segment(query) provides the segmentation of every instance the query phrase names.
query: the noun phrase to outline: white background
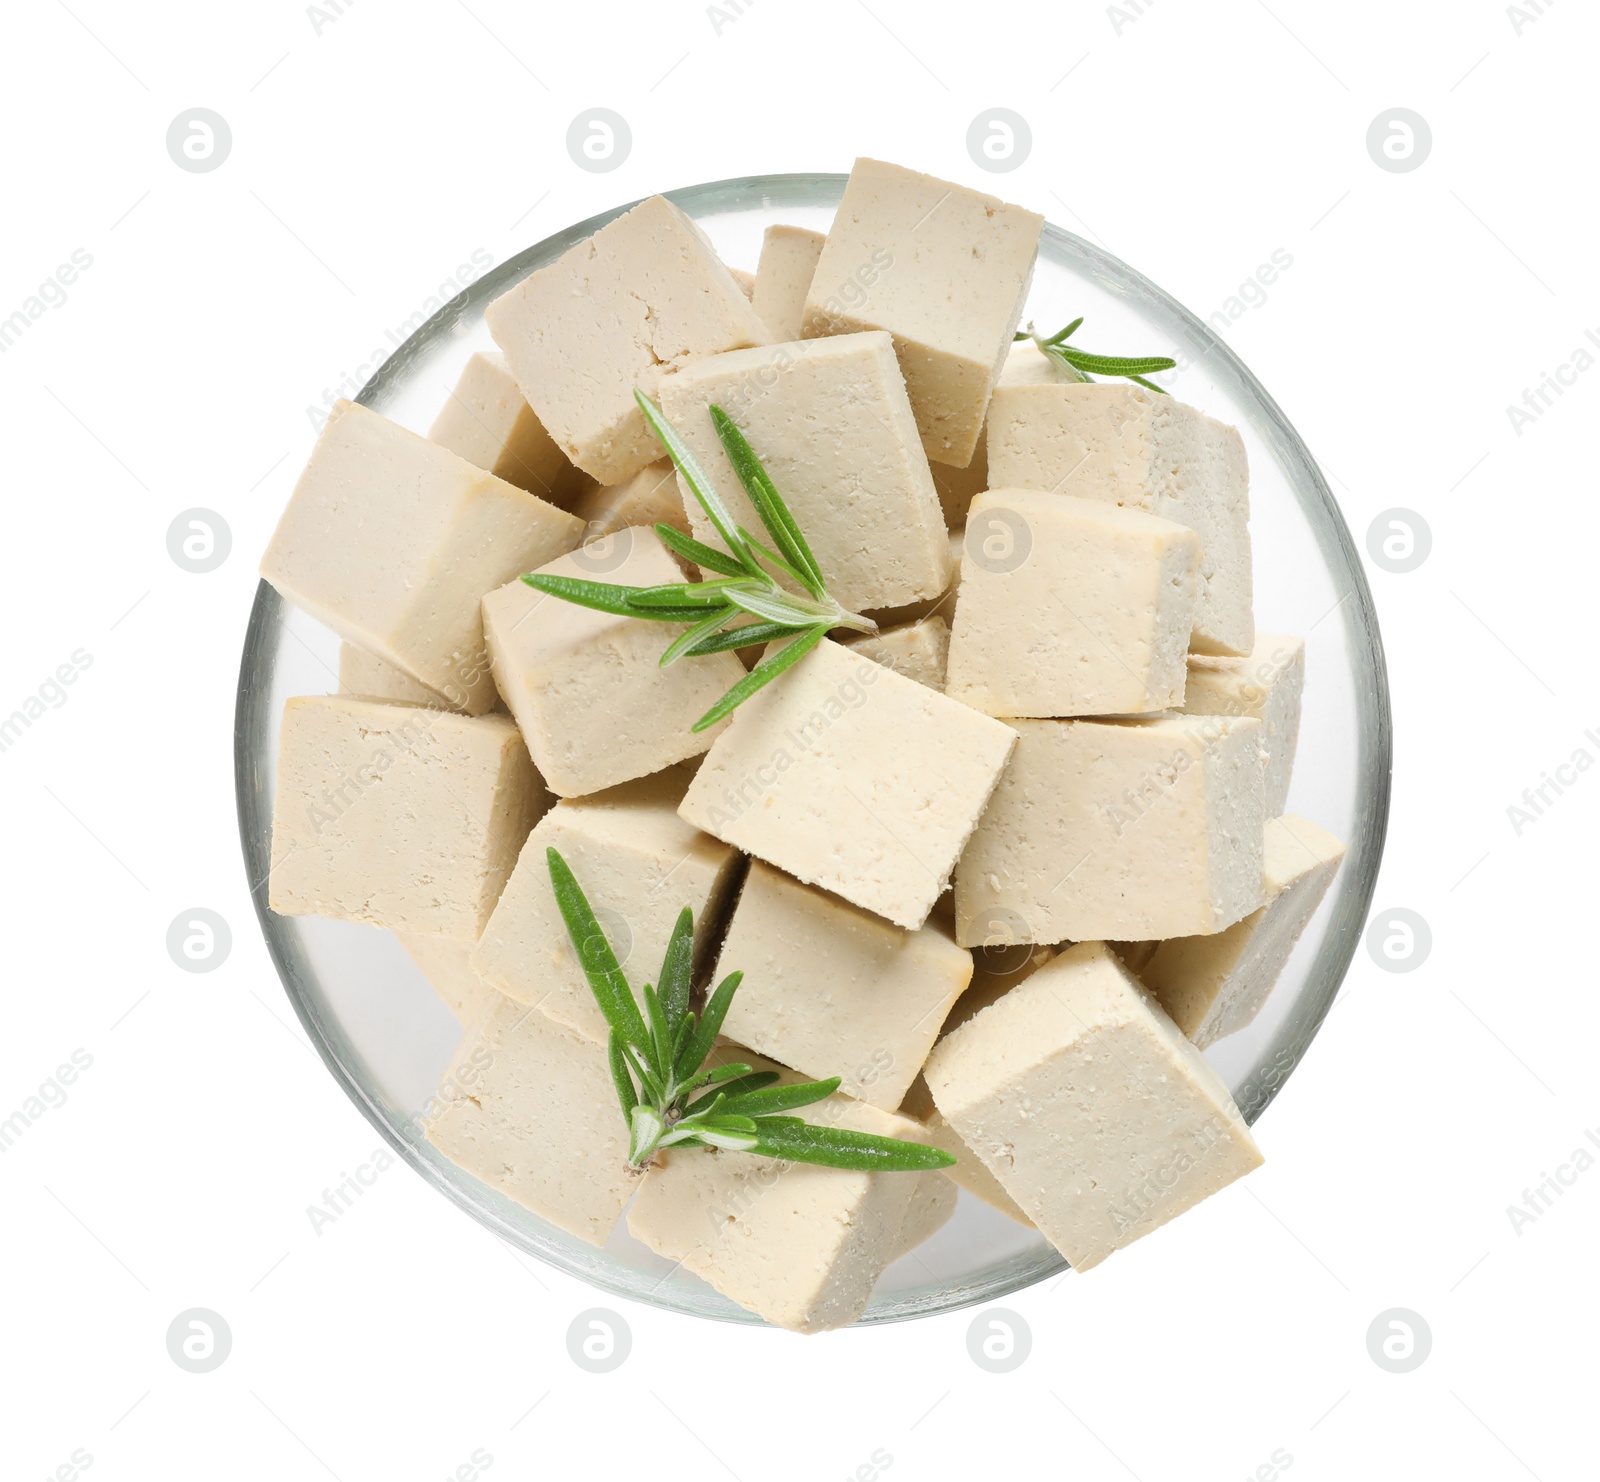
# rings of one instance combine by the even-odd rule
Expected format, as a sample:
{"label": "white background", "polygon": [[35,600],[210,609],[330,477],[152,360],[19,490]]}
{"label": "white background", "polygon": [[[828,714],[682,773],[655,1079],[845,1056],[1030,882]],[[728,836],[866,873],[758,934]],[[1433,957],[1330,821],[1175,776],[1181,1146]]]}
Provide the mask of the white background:
{"label": "white background", "polygon": [[[1031,1469],[1088,1478],[1592,1477],[1599,1167],[1518,1231],[1506,1212],[1596,1129],[1593,854],[1600,778],[1587,771],[1518,835],[1506,809],[1580,748],[1600,759],[1592,665],[1596,375],[1586,373],[1520,432],[1505,410],[1600,331],[1593,281],[1594,9],[1468,0],[1323,6],[1300,0],[930,7],[907,0],[761,0],[720,21],[686,0],[540,9],[499,0],[230,5],[76,0],[7,9],[0,320],[82,248],[93,264],[0,355],[5,504],[0,714],[19,706],[80,649],[93,661],[0,759],[8,940],[0,1120],[81,1050],[93,1065],[0,1156],[0,1475],[34,1480],[87,1455],[92,1478],[413,1479],[643,1473],[668,1478],[996,1477]],[[1126,259],[1206,316],[1281,247],[1294,263],[1227,333],[1321,458],[1359,544],[1380,510],[1420,511],[1434,534],[1430,559],[1403,576],[1369,565],[1388,645],[1398,731],[1394,818],[1377,904],[1423,915],[1433,952],[1414,973],[1383,973],[1363,950],[1314,1050],[1258,1127],[1267,1167],[1094,1272],[1007,1299],[1033,1330],[1031,1357],[1011,1374],[986,1374],[967,1355],[970,1314],[807,1340],[668,1316],[603,1296],[511,1253],[399,1166],[318,1235],[305,1210],[380,1145],[308,1048],[259,941],[237,851],[230,767],[234,676],[258,558],[312,438],[306,412],[480,248],[496,262],[575,219],[653,190],[749,172],[846,169],[857,152],[893,159],[1022,200]],[[987,176],[965,152],[968,123],[998,105],[1031,121],[1033,154],[1014,174]],[[614,175],[583,173],[565,152],[568,122],[595,105],[628,118],[634,150]],[[567,1357],[567,1324],[594,1305],[623,1310],[634,1347],[613,1374],[586,1374]],[[233,925],[232,955],[210,975],[180,972],[164,947],[169,921],[203,905]],[[222,512],[235,544],[218,571],[195,576],[167,557],[168,522],[192,505]],[[214,173],[184,173],[165,152],[168,123],[199,105],[227,118],[233,153]],[[234,1337],[222,1368],[195,1376],[167,1357],[167,1325],[192,1306],[222,1313]],[[1368,124],[1399,105],[1429,121],[1433,152],[1416,172],[1386,173],[1367,154]],[[1395,1306],[1423,1315],[1434,1347],[1413,1373],[1389,1374],[1368,1356],[1368,1324]]]}

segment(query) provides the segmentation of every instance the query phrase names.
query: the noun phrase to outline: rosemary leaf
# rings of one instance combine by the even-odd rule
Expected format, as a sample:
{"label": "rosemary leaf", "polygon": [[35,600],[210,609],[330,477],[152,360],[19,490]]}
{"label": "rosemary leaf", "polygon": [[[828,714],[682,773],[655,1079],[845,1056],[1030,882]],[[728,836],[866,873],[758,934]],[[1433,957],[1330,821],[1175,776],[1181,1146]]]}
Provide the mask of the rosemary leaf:
{"label": "rosemary leaf", "polygon": [[692,1035],[684,1047],[674,1068],[674,1074],[679,1081],[687,1081],[704,1062],[712,1049],[736,990],[743,976],[741,972],[734,972],[724,979],[710,997]]}
{"label": "rosemary leaf", "polygon": [[720,406],[712,405],[709,410],[715,428],[731,463],[753,505],[783,557],[812,596],[820,600],[825,595],[825,584],[818,564],[803,534],[741,430]]}
{"label": "rosemary leaf", "polygon": [[612,949],[584,893],[560,853],[552,848],[547,849],[547,863],[557,904],[583,970],[609,1027],[624,1041],[643,1049],[648,1042],[645,1026],[626,979]]}
{"label": "rosemary leaf", "polygon": [[697,733],[717,723],[746,699],[790,668],[814,648],[826,634],[827,625],[819,624],[793,639],[781,649],[765,656],[743,679],[738,682],[691,727]]}
{"label": "rosemary leaf", "polygon": [[953,1166],[956,1161],[951,1155],[935,1148],[871,1134],[812,1124],[797,1118],[778,1116],[761,1116],[754,1119],[758,1138],[754,1151],[759,1154],[794,1162],[865,1171],[929,1171]]}
{"label": "rosemary leaf", "polygon": [[692,912],[686,906],[680,913],[666,949],[659,978],[659,989],[668,1027],[669,1043],[661,1064],[670,1071],[674,1062],[674,1051],[681,1048],[680,1028],[688,1016],[691,987],[693,946],[693,929]]}
{"label": "rosemary leaf", "polygon": [[724,1088],[727,1098],[724,1111],[751,1116],[762,1116],[786,1112],[821,1101],[838,1090],[841,1083],[839,1076],[823,1080],[787,1085],[770,1084],[766,1087],[736,1092],[733,1086],[743,1084],[737,1081]]}
{"label": "rosemary leaf", "polygon": [[794,633],[798,630],[797,625],[779,622],[761,622],[718,631],[712,637],[703,639],[685,651],[691,656],[701,656],[763,643]]}
{"label": "rosemary leaf", "polygon": [[683,439],[644,393],[636,389],[635,398],[648,423],[667,451],[677,469],[723,539],[731,555],[742,562],[749,575],[763,575],[753,557],[742,547],[733,518]]}
{"label": "rosemary leaf", "polygon": [[749,575],[746,568],[736,559],[698,541],[667,524],[659,523],[653,528],[659,539],[677,554],[703,568],[713,570],[723,575],[734,577]]}
{"label": "rosemary leaf", "polygon": [[666,667],[687,654],[697,655],[721,650],[702,648],[702,644],[714,638],[722,626],[744,610],[730,604],[714,610],[705,618],[689,627],[664,650],[659,662],[660,667]]}

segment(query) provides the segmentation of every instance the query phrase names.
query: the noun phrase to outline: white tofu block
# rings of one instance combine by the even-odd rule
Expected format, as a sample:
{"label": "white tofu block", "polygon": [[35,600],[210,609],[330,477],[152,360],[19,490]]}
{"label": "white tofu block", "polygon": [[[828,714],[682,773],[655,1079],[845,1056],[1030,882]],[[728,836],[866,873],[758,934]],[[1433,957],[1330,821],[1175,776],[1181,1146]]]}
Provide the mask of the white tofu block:
{"label": "white tofu block", "polygon": [[825,639],[803,659],[736,709],[690,785],[679,813],[690,823],[792,874],[912,930],[921,926],[950,879],[950,872],[1000,777],[1016,737],[1008,727]]}
{"label": "white tofu block", "polygon": [[959,588],[963,542],[963,531],[953,530],[947,535],[947,547],[950,558],[950,575],[945,588],[938,596],[892,608],[868,609],[864,614],[877,622],[880,632],[904,627],[936,615],[940,616],[947,624],[953,616]]}
{"label": "white tofu block", "polygon": [[1033,1222],[938,1110],[932,1107],[930,1094],[930,1112],[922,1122],[922,1141],[953,1156],[958,1161],[939,1175],[947,1183],[967,1191],[986,1204],[1026,1228],[1033,1228]]}
{"label": "white tofu block", "polygon": [[949,1011],[970,980],[973,960],[943,929],[931,924],[909,932],[830,894],[804,884],[757,860],[752,863],[729,924],[716,975],[719,979],[736,970],[745,973],[723,1028],[726,1035],[816,1080],[840,1076],[843,1092],[886,1110],[896,1110],[919,1071]]}
{"label": "white tofu block", "polygon": [[[912,1235],[926,1218],[912,1208],[926,1175],[904,1172],[866,1173],[700,1149],[667,1151],[648,1173],[628,1214],[628,1231],[660,1255],[678,1262],[732,1300],[777,1326],[808,1334],[848,1325],[862,1314],[878,1276],[904,1249],[902,1234],[910,1214]],[[910,1120],[840,1096],[799,1111],[804,1119],[880,1135],[921,1139],[921,1129]]]}
{"label": "white tofu block", "polygon": [[963,943],[1129,940],[1218,933],[1261,905],[1263,796],[1258,721],[1251,718],[1173,716],[1140,721],[1014,721],[1019,738],[1011,763],[961,859],[956,875],[957,940]]}
{"label": "white tofu block", "polygon": [[1051,717],[1148,714],[1178,706],[1184,697],[1188,643],[1198,595],[1199,540],[1191,529],[1140,511],[1057,494],[1006,489],[984,493],[974,500],[966,528],[959,601],[955,605],[945,692],[952,697],[994,716]]}
{"label": "white tofu block", "polygon": [[428,439],[482,469],[559,507],[568,510],[584,481],[526,403],[502,356],[493,352],[477,352],[469,359],[454,390],[434,420]]}
{"label": "white tofu block", "polygon": [[348,641],[393,665],[471,714],[485,714],[497,700],[484,645],[480,603],[485,593],[575,547],[583,530],[578,520],[359,405],[342,401],[334,407],[263,559],[260,573],[283,595]]}
{"label": "white tofu block", "polygon": [[[605,1243],[639,1182],[627,1170],[627,1129],[603,1049],[524,1005],[502,999],[477,1031],[468,1035],[444,1077],[436,1113],[425,1127],[428,1141],[458,1166],[548,1222],[596,1247]],[[562,1134],[552,1137],[548,1114],[558,1108]]]}
{"label": "white tofu block", "polygon": [[1106,944],[1115,952],[1125,965],[1136,977],[1141,975],[1159,945],[1159,941],[1148,940],[1133,942],[1110,941]]}
{"label": "white tofu block", "polygon": [[1014,342],[1010,344],[997,386],[1061,384],[1082,384],[1061,361],[1044,353],[1031,339]]}
{"label": "white tofu block", "polygon": [[443,711],[342,696],[291,697],[280,730],[269,900],[278,914],[326,916],[412,933],[474,941],[479,937],[530,829],[549,802],[515,726],[507,716],[467,717]]}
{"label": "white tofu block", "polygon": [[573,513],[584,522],[586,543],[631,527],[652,528],[662,522],[689,535],[690,529],[672,464],[669,459],[650,464],[619,485],[596,485],[580,493],[572,505]]}
{"label": "white tofu block", "polygon": [[635,388],[658,400],[663,380],[696,357],[771,342],[771,336],[699,228],[678,208],[659,195],[640,203],[490,304],[484,317],[524,396],[571,462],[603,484],[618,484],[661,456],[661,448],[634,400]]}
{"label": "white tofu block", "polygon": [[1159,942],[1140,975],[1184,1034],[1200,1049],[1251,1024],[1262,1007],[1336,874],[1346,846],[1311,821],[1290,815],[1269,820],[1265,828],[1263,906],[1226,930],[1210,936],[1180,937]]}
{"label": "white tofu block", "polygon": [[1248,654],[1254,642],[1247,461],[1239,432],[1168,396],[1127,384],[1055,384],[1047,383],[1001,386],[994,395],[988,418],[988,456],[991,487],[1041,490],[1137,508],[1192,528],[1200,538],[1202,587],[1191,646],[1197,653]]}
{"label": "white tofu block", "polygon": [[[909,1254],[939,1231],[954,1214],[959,1200],[959,1188],[943,1172],[931,1171],[918,1175],[898,1236],[891,1250],[890,1262]],[[932,1142],[925,1128],[917,1128],[917,1140],[927,1143]]]}
{"label": "white tofu block", "polygon": [[[891,606],[942,593],[950,577],[946,528],[889,335],[872,333],[738,351],[700,360],[662,384],[662,408],[739,524],[764,537],[764,528],[719,441],[708,408],[718,404],[742,430],[804,533],[834,597],[852,611]],[[696,538],[717,548],[725,548],[703,509],[684,484],[683,501]]]}
{"label": "white tofu block", "polygon": [[444,698],[390,663],[347,642],[341,643],[339,657],[339,693],[432,708],[450,708]]}
{"label": "white tofu block", "polygon": [[1259,1166],[1262,1159],[1224,1084],[1103,942],[1094,942],[1071,947],[938,1045],[925,1072],[939,1111],[1055,1247],[1081,1272]]}
{"label": "white tofu block", "polygon": [[531,832],[470,962],[491,987],[517,1001],[538,1006],[543,1013],[597,1042],[605,1042],[608,1030],[574,950],[552,892],[546,850],[557,848],[582,886],[636,994],[644,982],[656,983],[661,961],[679,913],[687,906],[694,914],[696,961],[703,966],[741,865],[737,851],[687,825],[676,814],[687,776],[677,768],[580,799],[559,801]]}
{"label": "white tofu block", "polygon": [[840,639],[843,645],[862,655],[936,691],[944,691],[950,636],[949,626],[941,617],[931,616],[920,621],[881,630],[874,634],[854,634]]}
{"label": "white tofu block", "polygon": [[400,933],[397,939],[441,999],[464,1026],[475,1026],[502,996],[470,966],[469,960],[476,944],[444,937]]}
{"label": "white tofu block", "polygon": [[[483,611],[494,680],[521,729],[540,772],[553,792],[565,797],[587,794],[657,771],[707,750],[719,732],[717,726],[696,734],[691,726],[745,675],[745,669],[731,653],[685,658],[662,668],[660,655],[685,629],[680,625],[603,613],[548,596],[517,579],[484,597]],[[652,531],[631,527],[538,568],[543,573],[642,587],[684,580],[678,564]]]}
{"label": "white tofu block", "polygon": [[756,275],[747,270],[730,267],[729,273],[747,300],[752,300],[756,282]]}
{"label": "white tofu block", "polygon": [[805,301],[825,240],[824,234],[798,227],[779,224],[767,227],[764,234],[752,298],[753,308],[779,342],[801,339]]}
{"label": "white tofu block", "polygon": [[1301,638],[1258,632],[1254,648],[1247,657],[1235,659],[1190,655],[1187,681],[1182,709],[1188,714],[1252,716],[1261,721],[1267,817],[1280,817],[1286,807],[1299,731],[1304,680],[1304,644]]}
{"label": "white tofu block", "polygon": [[893,165],[864,158],[856,161],[824,246],[806,300],[803,333],[807,338],[880,329],[892,333],[928,459],[964,468],[972,459],[990,396],[1016,329],[1033,269],[1044,218],[992,196]]}

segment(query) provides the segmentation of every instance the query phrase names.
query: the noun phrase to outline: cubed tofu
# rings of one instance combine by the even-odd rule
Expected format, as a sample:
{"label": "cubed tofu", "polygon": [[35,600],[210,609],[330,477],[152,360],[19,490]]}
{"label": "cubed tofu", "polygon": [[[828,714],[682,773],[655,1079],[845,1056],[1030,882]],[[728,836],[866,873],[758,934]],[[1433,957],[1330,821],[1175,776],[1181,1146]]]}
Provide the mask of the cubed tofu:
{"label": "cubed tofu", "polygon": [[908,932],[831,894],[802,883],[758,861],[752,863],[733,913],[719,958],[718,978],[737,970],[745,974],[723,1027],[728,1036],[816,1080],[840,1076],[843,1092],[886,1110],[896,1110],[919,1071],[953,1003],[967,986],[973,970],[971,957],[937,924]]}
{"label": "cubed tofu", "polygon": [[826,639],[800,661],[737,708],[690,785],[679,813],[694,826],[912,931],[921,926],[948,882],[954,864],[989,800],[1016,740],[1012,729]]}
{"label": "cubed tofu", "polygon": [[1240,433],[1185,404],[1131,384],[1043,384],[1003,385],[994,394],[988,417],[988,459],[991,487],[1041,490],[1137,508],[1192,528],[1200,538],[1202,587],[1191,645],[1196,652],[1231,655],[1249,654],[1254,642],[1247,460]]}
{"label": "cubed tofu", "polygon": [[780,342],[801,339],[806,296],[826,239],[824,234],[799,227],[780,224],[766,227],[751,301],[755,311]]}
{"label": "cubed tofu", "polygon": [[958,594],[963,550],[963,531],[953,530],[947,535],[947,547],[950,558],[950,574],[946,587],[938,596],[892,608],[868,609],[865,614],[876,622],[881,632],[910,625],[935,615],[940,615],[947,624],[953,615]]}
{"label": "cubed tofu", "polygon": [[261,573],[281,594],[363,650],[390,663],[470,714],[485,714],[498,700],[484,645],[480,604],[483,596],[521,573],[543,565],[577,545],[583,528],[577,519],[359,405],[342,401],[334,407],[263,559]]}
{"label": "cubed tofu", "polygon": [[1102,942],[1072,946],[940,1043],[925,1072],[940,1112],[1055,1247],[1081,1272],[1259,1166],[1262,1159],[1226,1088],[1207,1063]]}
{"label": "cubed tofu", "polygon": [[805,338],[880,329],[892,333],[928,459],[964,468],[973,456],[989,399],[1022,312],[1043,225],[1043,217],[985,194],[894,165],[863,158],[856,161],[825,243],[806,300],[803,331]]}
{"label": "cubed tofu", "polygon": [[436,417],[428,439],[478,467],[559,507],[568,510],[585,480],[552,439],[524,399],[504,359],[496,352],[477,352],[469,359],[453,392]]}
{"label": "cubed tofu", "polygon": [[950,636],[949,625],[940,616],[931,616],[920,621],[882,630],[876,633],[851,635],[840,640],[843,644],[858,653],[936,691],[944,691]]}
{"label": "cubed tofu", "polygon": [[955,604],[946,687],[948,695],[993,716],[1058,717],[1147,714],[1175,707],[1184,697],[1188,644],[1199,588],[1200,545],[1192,529],[1141,511],[1057,494],[1000,489],[975,498],[966,527],[959,601]]}
{"label": "cubed tofu", "polygon": [[[604,1245],[639,1182],[627,1169],[628,1134],[603,1048],[520,1003],[501,999],[476,1032],[468,1034],[447,1072],[425,1133],[430,1143],[459,1167],[553,1225],[594,1246]],[[553,1110],[560,1118],[560,1134],[553,1136],[549,1119]]]}
{"label": "cubed tofu", "polygon": [[[950,566],[946,528],[889,335],[878,332],[739,351],[700,360],[662,383],[662,409],[739,525],[761,534],[764,528],[717,436],[708,407],[720,406],[742,430],[807,539],[833,596],[852,611],[891,606],[938,595],[949,582]],[[704,509],[683,484],[684,504],[696,538],[717,548],[725,548]]]}
{"label": "cubed tofu", "polygon": [[495,989],[517,1001],[538,1006],[545,1014],[597,1042],[605,1041],[608,1029],[576,955],[554,897],[546,850],[557,848],[576,876],[636,993],[644,982],[657,983],[662,958],[679,914],[686,906],[694,913],[696,961],[702,968],[742,866],[739,852],[684,823],[676,814],[687,778],[679,768],[580,799],[557,802],[530,835],[472,957],[472,967]]}
{"label": "cubed tofu", "polygon": [[756,275],[747,270],[730,267],[729,273],[747,300],[752,300],[756,282]]}
{"label": "cubed tofu", "polygon": [[1033,340],[1014,341],[1008,348],[1007,355],[998,380],[997,386],[1055,384],[1082,384],[1062,361],[1043,352]]}
{"label": "cubed tofu", "polygon": [[[677,1262],[737,1303],[779,1327],[810,1334],[847,1325],[862,1315],[879,1274],[905,1249],[901,1237],[910,1215],[913,1234],[921,1220],[913,1205],[926,1175],[906,1172],[868,1173],[793,1163],[747,1154],[688,1149],[665,1152],[647,1175],[628,1214],[628,1231],[658,1254]],[[922,1130],[908,1119],[838,1095],[799,1112],[805,1120],[876,1134],[922,1140]]]}
{"label": "cubed tofu", "polygon": [[1126,722],[1018,720],[1015,754],[956,870],[957,941],[972,947],[988,940],[1044,943],[1114,939],[1126,941],[1220,932],[1261,905],[1263,786],[1259,757],[1260,723],[1252,718],[1178,716]]}
{"label": "cubed tofu", "polygon": [[597,485],[579,494],[572,507],[573,513],[584,522],[586,541],[600,539],[631,527],[653,528],[656,524],[666,524],[687,534],[691,531],[672,464],[669,459],[650,464],[619,485]]}
{"label": "cubed tofu", "polygon": [[517,729],[508,716],[465,717],[450,712],[342,696],[314,696],[288,699],[280,731],[269,896],[270,908],[282,915],[315,915],[355,921],[403,932],[476,941],[532,827],[549,802]]}
{"label": "cubed tofu", "polygon": [[470,965],[470,957],[476,944],[444,937],[401,933],[397,939],[441,999],[464,1026],[475,1026],[501,997]]}
{"label": "cubed tofu", "polygon": [[[551,790],[564,797],[588,794],[657,771],[707,750],[719,732],[717,726],[695,733],[693,725],[746,673],[733,653],[683,658],[663,668],[660,655],[684,630],[683,626],[595,611],[539,592],[518,579],[484,597],[483,611],[494,680],[521,729],[537,765]],[[653,531],[631,527],[538,568],[541,573],[640,587],[683,581],[681,569]]]}
{"label": "cubed tofu", "polygon": [[1265,827],[1263,906],[1223,932],[1208,936],[1180,937],[1159,942],[1140,975],[1182,1032],[1200,1049],[1248,1026],[1255,1018],[1281,974],[1298,939],[1316,911],[1338,869],[1345,852],[1343,844],[1311,821],[1291,815],[1270,820]]}
{"label": "cubed tofu", "polygon": [[635,388],[657,400],[663,380],[696,357],[771,342],[771,336],[699,228],[676,206],[656,195],[631,209],[490,304],[484,317],[524,396],[571,462],[603,484],[618,484],[661,456],[661,448],[635,401]]}
{"label": "cubed tofu", "polygon": [[[959,1187],[941,1171],[931,1171],[918,1175],[899,1233],[890,1253],[891,1262],[912,1252],[939,1231],[954,1215],[959,1199]],[[924,1127],[915,1130],[916,1140],[936,1146]]]}
{"label": "cubed tofu", "polygon": [[341,643],[339,657],[339,693],[433,708],[450,708],[444,698],[397,667],[346,642]]}
{"label": "cubed tofu", "polygon": [[1304,642],[1289,635],[1257,633],[1254,649],[1247,657],[1236,659],[1190,655],[1183,710],[1189,714],[1253,716],[1261,721],[1267,817],[1280,817],[1287,804],[1300,723],[1304,672]]}

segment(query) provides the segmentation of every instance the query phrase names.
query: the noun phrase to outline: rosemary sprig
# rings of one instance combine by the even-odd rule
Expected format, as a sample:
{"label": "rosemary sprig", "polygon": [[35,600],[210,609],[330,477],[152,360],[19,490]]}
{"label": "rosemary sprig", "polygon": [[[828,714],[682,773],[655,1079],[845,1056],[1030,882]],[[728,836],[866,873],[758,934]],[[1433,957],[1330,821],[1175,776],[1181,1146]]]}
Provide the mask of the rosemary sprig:
{"label": "rosemary sprig", "polygon": [[[846,609],[828,593],[823,575],[805,536],[742,432],[720,406],[710,406],[710,415],[722,446],[775,549],[738,525],[683,440],[648,397],[636,390],[635,397],[644,415],[727,548],[719,551],[662,523],[654,531],[671,550],[718,576],[714,579],[642,588],[534,573],[521,578],[537,590],[575,604],[618,615],[688,625],[661,655],[660,665],[785,638],[789,641],[763,659],[691,727],[696,733],[713,725],[803,657],[835,626],[875,632],[876,622]],[[802,590],[801,596],[779,583],[780,574]],[[736,617],[754,621],[729,628]]]}
{"label": "rosemary sprig", "polygon": [[690,1008],[693,935],[692,912],[681,911],[666,950],[657,985],[644,985],[642,1014],[613,951],[583,891],[562,855],[552,847],[546,855],[554,894],[576,952],[610,1030],[607,1049],[610,1071],[629,1130],[629,1165],[646,1167],[660,1148],[707,1147],[845,1169],[887,1171],[925,1171],[951,1166],[956,1160],[941,1150],[906,1141],[811,1123],[783,1114],[820,1101],[837,1091],[840,1078],[784,1085],[778,1074],[738,1062],[707,1070],[705,1065],[743,975],[737,971],[725,977],[698,1015]]}
{"label": "rosemary sprig", "polygon": [[1090,383],[1095,374],[1125,378],[1159,394],[1168,394],[1163,388],[1145,379],[1146,374],[1173,369],[1176,361],[1165,356],[1123,357],[1106,356],[1080,350],[1066,343],[1085,320],[1081,316],[1049,337],[1038,333],[1031,321],[1026,330],[1015,333],[1014,341],[1032,340],[1042,353],[1066,367],[1079,382]]}

